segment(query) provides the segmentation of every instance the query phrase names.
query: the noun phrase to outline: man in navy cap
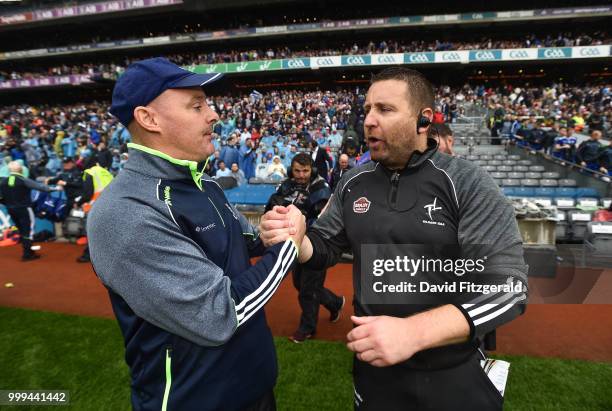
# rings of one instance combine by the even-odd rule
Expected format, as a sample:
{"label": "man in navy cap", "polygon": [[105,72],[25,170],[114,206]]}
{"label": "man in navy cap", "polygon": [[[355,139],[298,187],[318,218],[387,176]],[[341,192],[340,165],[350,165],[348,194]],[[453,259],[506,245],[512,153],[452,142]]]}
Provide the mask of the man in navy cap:
{"label": "man in navy cap", "polygon": [[[227,201],[221,188],[203,172],[205,160],[213,153],[212,130],[219,117],[208,105],[203,87],[219,79],[221,74],[197,74],[184,70],[165,59],[155,58],[133,63],[117,81],[110,110],[130,131],[129,158],[124,169],[102,193],[89,214],[88,225],[90,252],[94,269],[108,290],[113,308],[125,340],[126,360],[131,372],[132,406],[136,410],[275,410],[273,390],[277,374],[275,350],[263,308],[292,266],[305,231],[305,221],[298,209],[293,208],[290,220],[276,237],[262,242],[256,229]],[[254,265],[250,265],[250,258],[259,254],[262,258]]]}

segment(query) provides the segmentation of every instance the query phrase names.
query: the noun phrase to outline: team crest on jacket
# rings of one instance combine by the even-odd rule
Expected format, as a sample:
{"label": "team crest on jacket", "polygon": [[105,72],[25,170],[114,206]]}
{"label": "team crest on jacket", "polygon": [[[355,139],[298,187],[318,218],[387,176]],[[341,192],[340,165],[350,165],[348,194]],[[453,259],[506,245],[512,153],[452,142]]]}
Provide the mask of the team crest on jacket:
{"label": "team crest on jacket", "polygon": [[365,197],[361,197],[354,201],[353,206],[353,210],[354,212],[359,214],[366,213],[369,209],[371,202]]}

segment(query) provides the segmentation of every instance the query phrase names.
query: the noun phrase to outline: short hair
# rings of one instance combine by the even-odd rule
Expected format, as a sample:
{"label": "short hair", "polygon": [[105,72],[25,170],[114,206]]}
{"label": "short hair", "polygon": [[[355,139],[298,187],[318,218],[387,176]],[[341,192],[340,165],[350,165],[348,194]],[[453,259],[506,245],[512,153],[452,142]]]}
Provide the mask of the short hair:
{"label": "short hair", "polygon": [[419,111],[425,108],[434,108],[434,93],[432,85],[423,74],[415,70],[398,66],[394,66],[385,69],[378,73],[371,76],[370,85],[380,81],[391,80],[396,80],[406,82],[408,93],[408,100],[414,110]]}
{"label": "short hair", "polygon": [[303,152],[296,154],[293,158],[291,162],[291,168],[296,163],[303,166],[308,166],[313,167],[313,162],[311,157],[310,154]]}
{"label": "short hair", "polygon": [[15,173],[21,173],[23,170],[23,168],[20,162],[15,160],[16,161],[10,161],[8,164],[8,168],[10,172]]}
{"label": "short hair", "polygon": [[430,127],[430,134],[434,136],[438,136],[442,138],[445,138],[453,136],[453,133],[451,129],[447,124],[441,123],[433,123]]}

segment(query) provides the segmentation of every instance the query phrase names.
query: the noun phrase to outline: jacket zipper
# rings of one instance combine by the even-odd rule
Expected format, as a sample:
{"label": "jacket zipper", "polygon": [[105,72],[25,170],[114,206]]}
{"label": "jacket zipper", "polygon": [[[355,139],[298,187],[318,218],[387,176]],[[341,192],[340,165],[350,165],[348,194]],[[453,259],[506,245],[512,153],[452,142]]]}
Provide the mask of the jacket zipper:
{"label": "jacket zipper", "polygon": [[399,183],[399,178],[400,176],[398,172],[394,172],[394,173],[391,178],[391,204],[394,209],[396,205],[397,196],[397,192]]}
{"label": "jacket zipper", "polygon": [[172,348],[167,345],[165,353],[165,387],[162,405],[161,411],[167,411],[168,402],[172,380],[171,364],[172,356]]}

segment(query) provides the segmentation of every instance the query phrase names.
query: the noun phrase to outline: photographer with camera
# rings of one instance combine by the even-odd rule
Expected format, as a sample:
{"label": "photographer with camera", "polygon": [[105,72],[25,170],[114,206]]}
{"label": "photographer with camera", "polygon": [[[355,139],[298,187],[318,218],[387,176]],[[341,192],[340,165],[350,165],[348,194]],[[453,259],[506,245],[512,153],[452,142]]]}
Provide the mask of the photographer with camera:
{"label": "photographer with camera", "polygon": [[[319,176],[311,156],[307,153],[299,153],[293,158],[287,178],[270,198],[266,207],[267,212],[275,206],[285,206],[294,205],[305,215],[308,226],[313,224],[326,205],[331,195],[331,190],[325,179]],[[312,270],[298,264],[293,272],[293,283],[299,293],[298,299],[302,310],[299,327],[290,338],[293,342],[300,343],[312,337],[315,333],[318,320],[319,304],[323,305],[330,313],[330,321],[335,322],[340,318],[340,313],[346,298],[338,296],[323,286],[327,270]]]}

